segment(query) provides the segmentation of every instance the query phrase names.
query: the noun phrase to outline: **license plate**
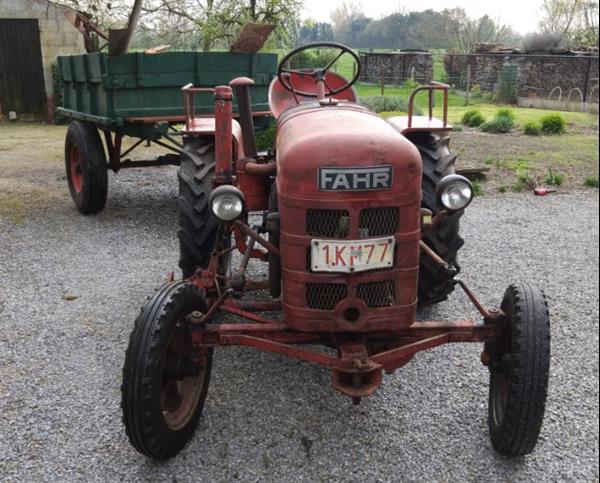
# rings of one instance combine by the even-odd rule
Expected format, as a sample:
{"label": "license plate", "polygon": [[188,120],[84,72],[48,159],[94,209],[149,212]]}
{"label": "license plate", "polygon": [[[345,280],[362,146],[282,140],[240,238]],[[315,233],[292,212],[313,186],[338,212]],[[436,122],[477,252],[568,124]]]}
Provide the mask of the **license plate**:
{"label": "license plate", "polygon": [[393,263],[394,244],[395,240],[390,237],[385,238],[358,240],[347,240],[341,241],[313,239],[311,243],[311,262],[312,270],[318,272],[340,272],[344,273],[365,271],[374,269],[391,267]]}

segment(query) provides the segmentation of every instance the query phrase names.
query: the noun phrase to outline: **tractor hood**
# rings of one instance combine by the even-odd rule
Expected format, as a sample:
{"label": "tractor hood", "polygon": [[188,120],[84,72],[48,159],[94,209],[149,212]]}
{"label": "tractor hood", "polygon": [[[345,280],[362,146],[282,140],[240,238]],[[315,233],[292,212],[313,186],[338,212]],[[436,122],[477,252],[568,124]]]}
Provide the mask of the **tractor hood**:
{"label": "tractor hood", "polygon": [[321,198],[325,191],[338,196],[343,193],[364,198],[367,192],[376,197],[379,191],[385,198],[420,197],[421,181],[421,158],[417,149],[392,126],[379,116],[356,104],[343,103],[325,106],[315,103],[302,105],[288,110],[279,117],[277,127],[277,185],[279,194],[300,199]]}

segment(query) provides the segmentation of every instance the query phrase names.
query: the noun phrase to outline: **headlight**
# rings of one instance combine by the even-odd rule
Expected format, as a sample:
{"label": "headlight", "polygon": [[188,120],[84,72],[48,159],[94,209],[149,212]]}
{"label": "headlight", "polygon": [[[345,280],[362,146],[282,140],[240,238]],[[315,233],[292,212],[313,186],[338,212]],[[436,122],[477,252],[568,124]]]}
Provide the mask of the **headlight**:
{"label": "headlight", "polygon": [[224,185],[217,188],[211,193],[210,202],[211,210],[216,217],[223,221],[232,221],[239,217],[244,210],[244,205],[245,199],[243,193],[237,188],[231,185]]}
{"label": "headlight", "polygon": [[439,181],[436,189],[439,200],[446,209],[453,211],[464,209],[472,201],[473,195],[473,189],[470,181],[466,178],[460,175],[453,174],[446,176]]}

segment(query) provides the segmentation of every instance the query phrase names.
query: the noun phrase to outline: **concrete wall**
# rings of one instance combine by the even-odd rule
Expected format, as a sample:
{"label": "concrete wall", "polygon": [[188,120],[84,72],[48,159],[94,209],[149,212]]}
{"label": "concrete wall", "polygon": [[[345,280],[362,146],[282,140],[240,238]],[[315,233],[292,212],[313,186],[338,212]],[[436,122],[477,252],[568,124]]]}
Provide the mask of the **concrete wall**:
{"label": "concrete wall", "polygon": [[0,0],[0,18],[15,19],[37,19],[39,25],[45,88],[47,97],[51,99],[53,94],[51,66],[56,60],[56,56],[85,53],[82,35],[68,22],[63,13],[67,8],[55,4],[44,0]]}

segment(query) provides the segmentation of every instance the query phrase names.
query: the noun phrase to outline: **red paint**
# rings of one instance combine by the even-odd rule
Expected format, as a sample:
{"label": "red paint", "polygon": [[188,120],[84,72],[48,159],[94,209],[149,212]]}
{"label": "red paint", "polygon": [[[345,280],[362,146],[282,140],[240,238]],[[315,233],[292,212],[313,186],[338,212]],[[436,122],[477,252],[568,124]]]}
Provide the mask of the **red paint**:
{"label": "red paint", "polygon": [[[284,312],[286,323],[295,329],[304,331],[365,332],[376,330],[392,330],[412,323],[417,300],[417,277],[419,261],[421,183],[421,160],[419,152],[414,146],[383,119],[359,106],[341,104],[333,107],[307,106],[290,110],[279,117],[277,127],[277,181],[279,209],[281,220],[281,248]],[[390,270],[362,272],[353,274],[315,273],[307,271],[307,252],[313,237],[306,232],[306,213],[309,208],[343,209],[349,212],[349,240],[363,238],[359,230],[360,210],[380,207],[399,207],[400,219],[398,231],[394,234],[397,246],[394,266]],[[371,191],[320,191],[317,182],[318,167],[360,167],[390,165],[393,169],[393,184],[391,189]],[[307,308],[305,284],[318,282],[339,283],[348,286],[348,297],[333,310],[318,310]],[[380,308],[369,308],[355,296],[359,283],[394,280],[396,284],[396,305]],[[350,308],[358,309],[360,316],[357,321],[348,321],[343,314]],[[340,264],[346,264],[339,249],[329,254]]]}
{"label": "red paint", "polygon": [[74,144],[71,149],[69,161],[70,173],[71,180],[73,187],[77,193],[81,193],[83,186],[84,181],[83,180],[82,167],[79,150]]}
{"label": "red paint", "polygon": [[233,141],[232,132],[232,102],[233,96],[231,87],[227,86],[219,86],[215,88],[215,129],[218,134],[215,138],[216,178],[216,184],[231,183],[233,173],[233,152],[232,145]]}
{"label": "red paint", "polygon": [[552,188],[539,188],[539,187],[534,189],[534,194],[538,196],[544,196],[548,194],[557,192],[557,190]]}
{"label": "red paint", "polygon": [[[243,253],[248,249],[247,239],[252,238],[273,256],[280,256],[282,264],[282,300],[227,300],[226,283],[217,273],[219,253],[213,252],[209,266],[189,279],[206,293],[211,308],[205,316],[191,322],[192,343],[200,347],[236,345],[250,347],[325,366],[332,370],[332,387],[355,400],[371,395],[381,383],[383,370],[390,372],[408,363],[418,352],[447,343],[489,341],[495,337],[503,314],[499,311],[485,308],[460,281],[469,298],[483,315],[485,324],[476,324],[472,321],[438,322],[415,322],[421,234],[421,191],[422,165],[419,151],[401,134],[407,130],[434,129],[431,106],[427,126],[419,126],[413,119],[412,110],[403,127],[396,121],[389,122],[355,104],[342,102],[328,104],[292,94],[276,80],[270,86],[269,97],[274,114],[278,117],[275,166],[271,158],[252,158],[247,172],[240,125],[231,118],[231,87],[215,87],[215,119],[204,120],[194,115],[193,87],[185,87],[186,135],[215,135],[217,183],[237,184],[244,193],[251,210],[266,209],[270,186],[270,175],[275,173],[280,217],[280,244],[277,248],[241,220],[230,223],[237,249]],[[393,233],[382,235],[395,241],[394,265],[389,269],[344,274],[312,272],[307,263],[312,240],[319,237],[308,234],[306,212],[310,209],[344,210],[348,213],[345,240],[357,240],[383,237],[362,233],[359,223],[362,210],[383,207],[398,208],[399,220]],[[320,167],[351,168],[390,165],[393,171],[391,188],[371,191],[321,191],[317,176]],[[332,310],[308,308],[306,285],[315,283],[330,283],[344,285],[347,293]],[[394,282],[393,305],[369,306],[358,294],[363,283]],[[375,243],[356,243],[351,246],[325,246],[327,259],[341,265],[354,265],[354,256],[347,251],[368,250],[370,260],[376,250]],[[313,77],[295,73],[289,80],[296,89],[318,93]],[[212,317],[218,310],[251,323],[212,323]],[[327,82],[333,89],[343,85],[346,79],[328,72]],[[335,353],[323,353],[300,344],[316,344],[333,348]],[[356,101],[355,91],[349,89],[335,98]],[[269,259],[263,250],[254,249],[250,255],[263,261]],[[264,312],[283,311],[283,319],[267,317]],[[448,129],[446,114],[439,128]],[[261,285],[248,281],[246,288]]]}
{"label": "red paint", "polygon": [[[307,97],[290,91],[283,86],[276,77],[271,83],[269,89],[269,103],[272,113],[276,118],[286,110],[299,104],[318,102],[314,97]],[[290,83],[295,89],[309,93],[318,93],[318,87],[313,76],[307,75],[302,75],[295,72],[290,75]],[[333,72],[328,71],[326,75],[326,83],[334,90],[342,87],[348,82],[343,77]],[[358,99],[356,92],[353,88],[349,88],[333,96],[337,100],[343,100],[356,103]]]}

